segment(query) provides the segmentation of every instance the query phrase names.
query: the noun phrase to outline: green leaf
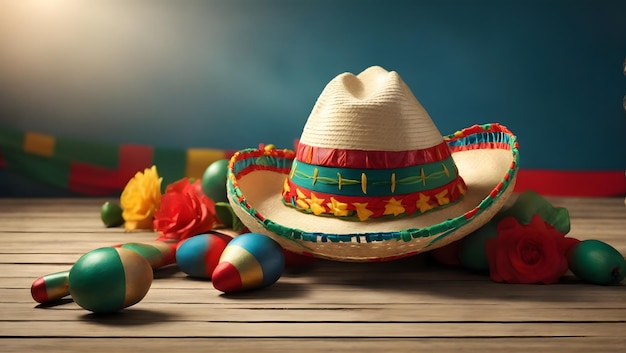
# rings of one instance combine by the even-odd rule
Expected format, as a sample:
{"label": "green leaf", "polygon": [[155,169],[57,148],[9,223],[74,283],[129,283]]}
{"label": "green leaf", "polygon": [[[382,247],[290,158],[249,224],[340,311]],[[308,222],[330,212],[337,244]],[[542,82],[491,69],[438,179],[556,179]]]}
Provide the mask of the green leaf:
{"label": "green leaf", "polygon": [[216,202],[215,204],[216,216],[219,221],[225,226],[234,230],[237,232],[241,231],[245,227],[243,224],[234,212],[231,205],[227,202]]}
{"label": "green leaf", "polygon": [[520,224],[529,224],[534,214],[539,214],[545,222],[552,225],[555,229],[564,234],[570,233],[570,219],[568,209],[561,207],[555,207],[540,195],[532,190],[526,190],[519,195],[517,199],[511,207],[500,212],[496,217],[498,221],[508,216],[514,216]]}

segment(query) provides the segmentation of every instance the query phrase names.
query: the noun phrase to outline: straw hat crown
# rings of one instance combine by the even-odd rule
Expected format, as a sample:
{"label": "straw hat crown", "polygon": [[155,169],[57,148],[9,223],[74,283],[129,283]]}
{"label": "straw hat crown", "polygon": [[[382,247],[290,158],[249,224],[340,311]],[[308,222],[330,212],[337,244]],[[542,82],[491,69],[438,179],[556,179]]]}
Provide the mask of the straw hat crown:
{"label": "straw hat crown", "polygon": [[343,73],[328,83],[318,99],[304,127],[300,141],[306,145],[342,149],[353,149],[383,151],[399,151],[423,149],[439,144],[443,141],[442,136],[426,111],[415,97],[409,88],[395,71],[387,71],[379,66],[372,66],[359,74]]}
{"label": "straw hat crown", "polygon": [[350,220],[364,221],[381,217],[389,218],[429,212],[454,203],[464,195],[466,188],[448,148],[442,136],[425,110],[396,72],[389,72],[378,66],[373,66],[358,75],[347,73],[339,75],[326,86],[316,103],[303,130],[289,177],[285,181],[282,197],[286,205],[308,213]]}

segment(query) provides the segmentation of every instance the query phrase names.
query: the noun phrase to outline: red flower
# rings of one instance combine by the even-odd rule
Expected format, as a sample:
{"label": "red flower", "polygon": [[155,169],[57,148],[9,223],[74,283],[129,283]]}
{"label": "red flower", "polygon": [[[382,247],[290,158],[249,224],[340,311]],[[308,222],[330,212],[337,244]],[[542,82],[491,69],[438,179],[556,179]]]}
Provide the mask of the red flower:
{"label": "red flower", "polygon": [[498,236],[487,240],[485,244],[485,249],[489,264],[491,279],[497,282],[520,283],[540,283],[549,284],[557,282],[559,278],[567,272],[568,268],[566,253],[570,246],[576,244],[579,240],[572,238],[567,238],[536,214],[528,225],[522,225],[513,217],[507,217],[500,221],[497,227]]}
{"label": "red flower", "polygon": [[197,179],[194,183],[190,183],[186,177],[169,185],[161,199],[160,208],[155,212],[154,229],[163,234],[162,238],[169,239],[182,240],[208,231],[213,228],[215,221],[215,205],[213,201],[202,193],[201,186],[201,180]]}

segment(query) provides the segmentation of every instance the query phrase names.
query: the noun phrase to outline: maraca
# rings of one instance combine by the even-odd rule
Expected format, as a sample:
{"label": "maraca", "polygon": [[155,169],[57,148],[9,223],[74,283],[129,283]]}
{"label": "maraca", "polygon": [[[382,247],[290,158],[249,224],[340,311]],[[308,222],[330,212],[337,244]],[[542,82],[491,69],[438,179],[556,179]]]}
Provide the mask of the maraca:
{"label": "maraca", "polygon": [[68,282],[69,291],[75,303],[87,310],[97,313],[111,313],[138,303],[147,293],[152,283],[153,277],[153,270],[147,259],[135,251],[120,247],[105,247],[90,251],[79,258],[69,271]]}
{"label": "maraca", "polygon": [[212,283],[217,290],[227,293],[263,288],[273,284],[280,278],[284,270],[285,262],[283,250],[278,243],[264,235],[256,233],[245,233],[232,239],[225,248],[212,274]]}
{"label": "maraca", "polygon": [[[145,258],[154,270],[175,263],[176,259],[176,243],[170,243],[159,241],[150,241],[148,242],[133,242],[115,245],[114,248],[125,248],[133,251]],[[70,294],[68,281],[70,270],[67,270],[42,276],[36,279],[31,286],[31,294],[33,299],[39,303],[48,303],[56,301]]]}
{"label": "maraca", "polygon": [[209,233],[197,235],[186,239],[180,242],[177,248],[176,255],[176,262],[180,269],[188,275],[196,278],[211,279],[213,271],[217,265],[221,255],[228,243],[231,241],[232,237],[218,232],[209,232]]}

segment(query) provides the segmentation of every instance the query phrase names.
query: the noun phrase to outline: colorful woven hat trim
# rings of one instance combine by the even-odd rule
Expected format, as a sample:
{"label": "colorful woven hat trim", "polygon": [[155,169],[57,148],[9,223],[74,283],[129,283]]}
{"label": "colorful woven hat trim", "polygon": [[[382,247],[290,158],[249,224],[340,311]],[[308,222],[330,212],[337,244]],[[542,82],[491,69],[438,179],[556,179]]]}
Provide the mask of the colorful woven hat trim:
{"label": "colorful woven hat trim", "polygon": [[[251,172],[261,170],[268,170],[285,174],[289,174],[295,155],[295,151],[284,149],[285,150],[269,149],[245,149],[235,153],[231,159],[229,168],[234,173],[230,175],[240,178]],[[232,162],[236,160],[236,164]]]}
{"label": "colorful woven hat trim", "polygon": [[283,188],[283,202],[301,211],[312,214],[339,217],[344,220],[352,220],[365,221],[371,218],[412,215],[416,212],[423,213],[447,206],[457,201],[467,189],[459,175],[451,156],[442,161],[419,166],[388,170],[340,168],[332,168],[315,166],[294,160],[292,168]]}
{"label": "colorful woven hat trim", "polygon": [[[517,150],[519,147],[515,137],[512,132],[505,127],[496,123],[491,124],[475,125],[462,130],[458,131],[453,134],[443,137],[452,152],[456,152],[468,150],[483,149],[494,149]],[[518,162],[516,157],[515,162]]]}
{"label": "colorful woven hat trim", "polygon": [[311,146],[300,143],[288,178],[285,182],[282,194],[284,203],[306,213],[322,216],[338,217],[344,220],[365,221],[372,218],[387,217],[398,217],[431,211],[455,203],[464,194],[466,187],[458,171],[447,144],[442,138],[441,143],[424,149],[403,151],[346,150]]}
{"label": "colorful woven hat trim", "polygon": [[428,244],[431,246],[439,242],[453,231],[467,224],[491,206],[496,199],[509,187],[517,172],[519,159],[517,138],[506,128],[498,124],[487,124],[473,126],[444,137],[453,152],[486,148],[492,148],[510,150],[513,155],[513,161],[504,176],[488,196],[475,207],[464,214],[429,227],[415,228],[386,232],[334,234],[309,232],[284,226],[264,217],[260,214],[249,204],[239,188],[237,180],[244,175],[257,170],[264,170],[288,175],[296,153],[288,150],[280,150],[250,149],[236,152],[230,160],[228,186],[230,197],[269,231],[286,239],[308,242],[376,242],[392,240],[404,241],[408,242],[416,238],[438,236]]}
{"label": "colorful woven hat trim", "polygon": [[295,185],[290,179],[286,178],[283,193],[283,202],[301,211],[317,215],[334,216],[344,220],[352,220],[365,221],[371,218],[404,216],[416,213],[426,213],[454,203],[459,200],[466,190],[465,184],[461,178],[457,178],[445,185],[415,193],[378,196],[341,196],[334,194],[315,192]]}
{"label": "colorful woven hat trim", "polygon": [[296,160],[304,162],[308,164],[330,167],[345,167],[361,169],[388,169],[408,167],[440,161],[449,157],[451,153],[448,146],[444,140],[442,143],[425,149],[406,151],[378,151],[348,150],[322,147],[310,146],[300,142],[296,152]]}
{"label": "colorful woven hat trim", "polygon": [[392,169],[368,169],[325,167],[317,166],[294,160],[289,176],[290,182],[300,188],[316,192],[349,196],[384,196],[406,194],[418,192],[422,192],[448,184],[458,178],[458,171],[451,156],[441,161],[418,166]]}

